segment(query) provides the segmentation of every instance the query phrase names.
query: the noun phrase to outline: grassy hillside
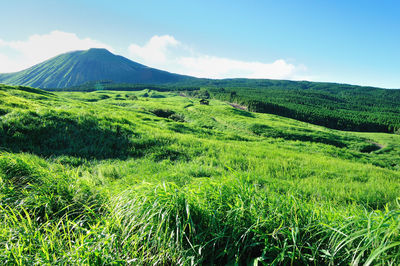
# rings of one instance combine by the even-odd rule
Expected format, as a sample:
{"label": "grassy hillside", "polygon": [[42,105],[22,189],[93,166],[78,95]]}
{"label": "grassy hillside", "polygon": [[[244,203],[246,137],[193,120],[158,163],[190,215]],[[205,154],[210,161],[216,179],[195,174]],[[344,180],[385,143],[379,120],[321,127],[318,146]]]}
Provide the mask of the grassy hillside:
{"label": "grassy hillside", "polygon": [[65,53],[50,59],[25,70],[19,72],[0,75],[0,82],[6,84],[32,86],[42,88],[62,88],[75,86],[94,81],[105,80],[109,80],[121,83],[162,83],[182,81],[189,77],[151,68],[132,61],[124,57],[115,55],[104,49],[93,49],[95,48],[84,51],[77,51]]}
{"label": "grassy hillside", "polygon": [[400,133],[400,90],[392,90],[343,84],[297,81],[261,80],[238,80],[209,81],[202,86],[209,90],[210,94],[217,99],[235,102],[245,106],[251,111],[275,114],[335,129],[354,131]]}
{"label": "grassy hillside", "polygon": [[186,91],[189,96],[204,96],[239,104],[254,112],[274,114],[335,129],[350,131],[395,133],[400,134],[400,90],[391,90],[342,84],[300,81],[257,79],[224,79],[220,80],[202,79],[171,73],[148,67],[114,54],[104,49],[90,49],[85,51],[76,51],[62,54],[30,68],[16,73],[0,74],[0,83],[38,87],[53,91],[91,91],[104,90],[135,91],[145,89],[150,89],[158,91]]}
{"label": "grassy hillside", "polygon": [[183,97],[175,92],[147,91],[47,92],[33,88],[0,86],[0,263],[5,264],[204,264],[340,264],[363,264],[400,263],[400,213],[398,200],[400,195],[400,136],[391,134],[344,132],[325,128],[270,114],[253,113],[234,108],[226,103],[212,98],[209,105],[200,105],[197,98]]}
{"label": "grassy hillside", "polygon": [[275,114],[335,129],[351,131],[372,132],[400,133],[400,90],[365,87],[343,84],[297,81],[242,79],[210,80],[204,79],[199,79],[161,85],[137,84],[125,84],[109,82],[93,82],[74,87],[57,90],[83,91],[110,90],[133,91],[148,89],[159,91],[179,91],[184,92],[188,95],[198,97],[209,97],[242,105],[250,111]]}

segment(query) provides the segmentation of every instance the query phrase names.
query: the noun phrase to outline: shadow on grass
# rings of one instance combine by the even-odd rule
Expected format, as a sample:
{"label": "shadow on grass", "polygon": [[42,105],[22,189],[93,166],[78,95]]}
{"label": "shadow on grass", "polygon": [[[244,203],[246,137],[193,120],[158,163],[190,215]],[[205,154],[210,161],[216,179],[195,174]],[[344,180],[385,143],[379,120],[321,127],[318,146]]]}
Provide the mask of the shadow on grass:
{"label": "shadow on grass", "polygon": [[168,146],[171,144],[169,139],[150,137],[145,134],[140,134],[133,131],[133,125],[126,121],[100,118],[88,115],[78,115],[65,112],[57,112],[40,114],[33,112],[14,112],[0,118],[0,150],[3,150],[15,153],[22,152],[32,153],[44,157],[60,157],[69,164],[75,165],[79,165],[83,163],[79,158],[87,160],[96,159],[109,159],[113,158],[124,159],[130,157],[139,158],[150,154],[155,161],[168,159],[172,161],[181,160],[187,160],[190,158],[183,152],[176,151]]}
{"label": "shadow on grass", "polygon": [[43,90],[30,87],[20,86],[13,86],[13,87],[5,85],[0,85],[0,90],[3,89],[9,89],[18,90],[26,92],[32,93],[49,96],[54,96],[54,94],[50,92],[48,92]]}
{"label": "shadow on grass", "polygon": [[[91,116],[77,115],[64,112],[39,114],[34,112],[15,112],[3,117],[0,121],[0,148],[13,152],[27,152],[47,157],[65,155],[93,159],[119,158],[134,155],[140,155],[131,139],[137,135],[122,124],[103,120]],[[140,143],[144,141],[138,140],[137,146],[147,146],[150,144]]]}
{"label": "shadow on grass", "polygon": [[245,117],[253,118],[256,116],[253,113],[246,111],[238,109],[232,109],[232,112],[236,115],[244,116]]}
{"label": "shadow on grass", "polygon": [[343,137],[338,135],[321,132],[317,134],[312,134],[303,132],[289,131],[283,131],[266,125],[260,124],[254,124],[250,126],[250,131],[257,135],[267,137],[278,138],[282,138],[286,140],[295,140],[326,144],[335,146],[341,148],[348,146]]}

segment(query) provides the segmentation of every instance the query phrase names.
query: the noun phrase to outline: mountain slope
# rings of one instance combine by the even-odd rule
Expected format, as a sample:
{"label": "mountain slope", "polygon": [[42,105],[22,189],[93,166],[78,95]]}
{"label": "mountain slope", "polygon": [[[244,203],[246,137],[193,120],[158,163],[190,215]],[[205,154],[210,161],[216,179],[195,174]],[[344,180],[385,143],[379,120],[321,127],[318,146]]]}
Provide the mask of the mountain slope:
{"label": "mountain slope", "polygon": [[84,51],[75,51],[62,54],[30,68],[19,72],[0,75],[0,82],[6,84],[32,86],[42,88],[63,88],[80,85],[87,82],[103,80],[125,83],[165,83],[181,81],[189,78],[189,77],[151,68],[132,61],[124,57],[115,55],[105,49],[94,48]]}

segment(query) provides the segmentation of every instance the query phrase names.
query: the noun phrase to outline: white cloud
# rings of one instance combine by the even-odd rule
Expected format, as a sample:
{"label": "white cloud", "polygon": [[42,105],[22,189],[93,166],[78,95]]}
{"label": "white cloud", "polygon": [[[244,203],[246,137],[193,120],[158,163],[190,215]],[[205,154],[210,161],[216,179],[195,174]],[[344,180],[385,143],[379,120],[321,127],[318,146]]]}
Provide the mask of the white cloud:
{"label": "white cloud", "polygon": [[128,49],[129,56],[131,59],[150,66],[177,73],[206,78],[261,78],[284,79],[302,79],[302,72],[306,71],[305,66],[292,64],[283,59],[278,59],[272,62],[245,61],[207,55],[195,52],[187,46],[178,41],[173,36],[167,35],[159,36],[155,35],[147,43],[142,46],[135,44],[131,44]]}
{"label": "white cloud", "polygon": [[[36,34],[29,37],[28,40],[8,41],[0,39],[0,73],[7,72],[11,72],[21,70],[65,52],[76,50],[85,50],[91,48],[105,48],[112,51],[113,49],[109,46],[99,41],[88,38],[79,38],[76,34],[59,31],[53,31],[48,34],[40,35]],[[5,54],[1,52],[1,49],[6,49],[13,52]]]}
{"label": "white cloud", "polygon": [[[129,45],[127,54],[130,59],[146,65],[176,73],[208,78],[262,78],[285,79],[311,79],[303,75],[306,71],[305,66],[292,64],[283,59],[278,59],[271,62],[246,61],[203,54],[195,51],[188,46],[182,43],[170,35],[154,35],[148,42],[143,45],[133,43]],[[105,48],[113,52],[112,47],[99,41],[89,38],[80,38],[75,34],[56,30],[49,33],[41,35],[37,34],[31,36],[26,40],[9,41],[9,40],[0,39],[0,73],[12,72],[24,69],[65,52],[76,50],[85,50],[91,48]]]}
{"label": "white cloud", "polygon": [[133,57],[137,59],[146,61],[147,63],[158,64],[167,62],[167,57],[170,53],[170,48],[180,45],[180,43],[174,37],[169,35],[165,35],[161,36],[155,35],[143,46],[140,46],[136,44],[132,44],[128,47],[128,51],[131,57]]}
{"label": "white cloud", "polygon": [[21,64],[12,59],[5,55],[1,53],[0,54],[0,73],[6,73],[19,70],[21,66]]}
{"label": "white cloud", "polygon": [[283,78],[289,78],[294,72],[296,68],[294,65],[288,63],[281,59],[275,61],[271,63],[249,62],[217,57],[207,56],[200,56],[196,57],[184,57],[179,59],[180,64],[189,71],[187,74],[199,77],[222,78],[244,77],[249,78],[272,78],[276,79]]}

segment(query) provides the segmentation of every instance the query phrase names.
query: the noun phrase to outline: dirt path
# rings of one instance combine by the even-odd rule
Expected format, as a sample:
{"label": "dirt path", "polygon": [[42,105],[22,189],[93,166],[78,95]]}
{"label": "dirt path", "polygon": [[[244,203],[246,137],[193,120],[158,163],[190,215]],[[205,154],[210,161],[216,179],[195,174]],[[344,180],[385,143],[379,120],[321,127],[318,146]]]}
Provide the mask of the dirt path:
{"label": "dirt path", "polygon": [[376,152],[386,147],[386,145],[382,145],[382,144],[370,141],[368,141],[366,142],[372,145],[365,147],[364,148],[360,150],[360,152],[367,153]]}
{"label": "dirt path", "polygon": [[386,147],[386,145],[380,144],[375,142],[371,142],[371,144],[373,144],[378,147],[380,148],[378,150],[382,149]]}
{"label": "dirt path", "polygon": [[378,149],[382,149],[386,147],[385,145],[377,143],[378,142],[370,142],[373,144],[378,147],[380,148]]}
{"label": "dirt path", "polygon": [[229,105],[237,109],[243,110],[247,111],[249,109],[245,106],[243,106],[236,103],[228,103]]}

